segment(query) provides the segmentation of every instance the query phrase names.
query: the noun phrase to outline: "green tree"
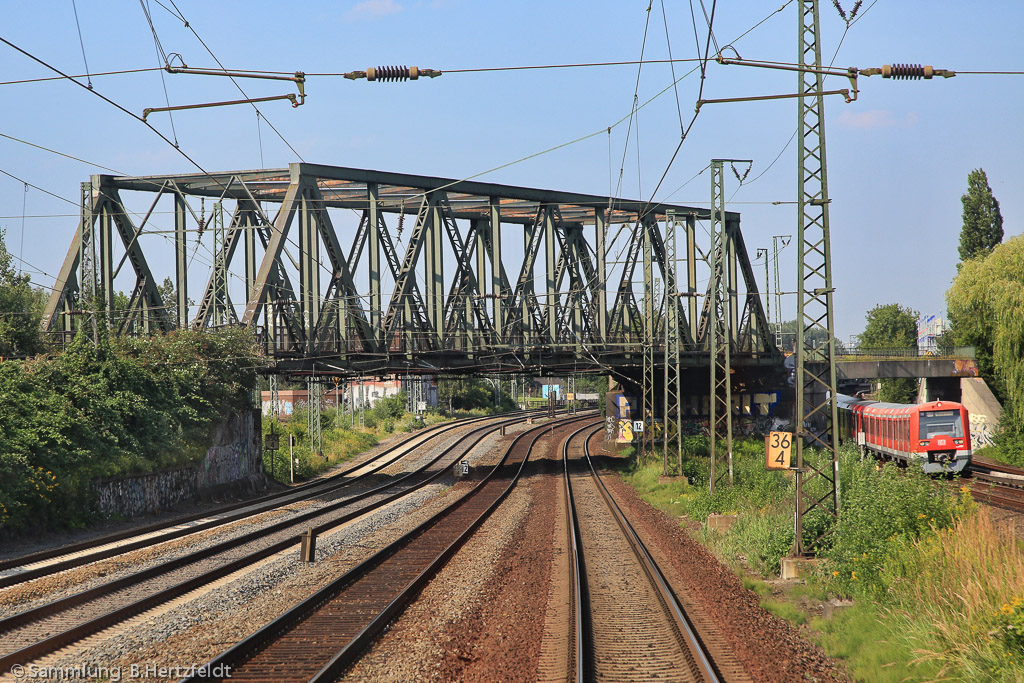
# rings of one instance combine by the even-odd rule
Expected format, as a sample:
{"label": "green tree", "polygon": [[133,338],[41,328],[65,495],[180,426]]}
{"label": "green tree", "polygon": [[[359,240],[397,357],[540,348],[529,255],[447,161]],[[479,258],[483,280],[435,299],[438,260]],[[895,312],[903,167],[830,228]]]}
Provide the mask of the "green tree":
{"label": "green tree", "polygon": [[44,350],[43,338],[39,328],[46,296],[42,291],[31,286],[29,274],[18,274],[12,266],[13,257],[7,250],[4,239],[6,233],[0,229],[0,356],[22,356],[33,355]]}
{"label": "green tree", "polygon": [[917,321],[919,317],[918,312],[898,304],[877,305],[866,314],[866,326],[859,339],[861,349],[904,349],[915,348],[917,341]]}
{"label": "green tree", "polygon": [[469,377],[461,377],[459,378],[442,378],[438,380],[438,398],[440,405],[450,411],[459,410],[468,410],[488,408],[493,404],[493,388],[483,378]]}
{"label": "green tree", "polygon": [[163,302],[168,318],[175,327],[178,321],[176,289],[174,283],[170,277],[166,277],[161,285],[157,287]]}
{"label": "green tree", "polygon": [[995,247],[989,255],[964,262],[946,295],[948,315],[956,335],[956,343],[976,346],[979,371],[1004,404],[1000,427],[1003,434],[1024,436],[1024,237],[1018,235]]}
{"label": "green tree", "polygon": [[963,209],[963,223],[960,237],[959,254],[961,261],[965,262],[980,255],[986,255],[1002,242],[1003,236],[1002,218],[998,202],[991,191],[985,171],[979,168],[968,173],[968,190],[961,198]]}
{"label": "green tree", "polygon": [[373,409],[377,416],[383,419],[389,419],[393,420],[402,417],[405,413],[407,401],[407,394],[403,391],[391,397],[378,398]]}
{"label": "green tree", "polygon": [[[859,338],[861,348],[866,350],[879,349],[914,349],[917,343],[917,328],[918,312],[896,303],[882,305],[877,305],[866,314],[866,326]],[[897,403],[907,403],[912,402],[917,391],[917,382],[911,378],[886,378],[881,380],[878,397],[881,401]]]}
{"label": "green tree", "polygon": [[[784,351],[793,351],[795,344],[797,338],[798,328],[797,319],[784,322],[781,329],[782,333],[782,347]],[[825,342],[828,336],[826,331],[820,328],[816,327],[807,331],[804,341],[813,347],[819,346]],[[843,348],[842,343],[837,338],[833,338],[836,351],[841,352]]]}

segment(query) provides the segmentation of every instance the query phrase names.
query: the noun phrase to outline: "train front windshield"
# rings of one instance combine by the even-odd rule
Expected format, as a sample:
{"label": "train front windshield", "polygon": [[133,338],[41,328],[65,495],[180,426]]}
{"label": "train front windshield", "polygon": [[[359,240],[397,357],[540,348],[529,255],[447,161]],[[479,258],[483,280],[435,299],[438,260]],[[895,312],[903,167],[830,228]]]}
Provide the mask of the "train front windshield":
{"label": "train front windshield", "polygon": [[949,410],[945,411],[921,411],[919,418],[919,439],[930,439],[939,435],[946,435],[954,437],[963,437],[963,432],[961,416],[959,410]]}

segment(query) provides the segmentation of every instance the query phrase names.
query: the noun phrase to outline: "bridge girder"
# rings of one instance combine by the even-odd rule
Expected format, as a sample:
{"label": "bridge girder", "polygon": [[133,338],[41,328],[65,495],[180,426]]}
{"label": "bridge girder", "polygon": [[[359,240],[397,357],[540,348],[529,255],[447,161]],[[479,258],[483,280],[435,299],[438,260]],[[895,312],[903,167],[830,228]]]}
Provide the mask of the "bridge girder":
{"label": "bridge girder", "polygon": [[[673,329],[679,329],[678,354],[687,367],[708,367],[707,295],[696,286],[711,250],[696,243],[694,224],[711,219],[708,209],[503,185],[300,163],[285,169],[140,177],[93,176],[83,189],[82,217],[42,320],[44,331],[69,335],[92,321],[91,292],[107,292],[106,324],[115,330],[138,333],[189,326],[199,330],[227,322],[250,327],[283,370],[346,374],[464,372],[608,372],[641,367],[645,338],[656,363],[664,364],[667,307],[673,307]],[[730,272],[739,272],[739,318],[731,329],[734,366],[781,367],[739,228],[739,214],[728,212]],[[679,225],[686,226],[686,253],[673,263],[666,254],[666,236]],[[166,260],[175,292],[160,291],[149,265]],[[206,200],[213,200],[209,213],[223,212],[217,243],[210,247]],[[127,311],[114,309],[111,294],[119,286],[132,293]],[[119,258],[133,267],[121,274],[114,264]],[[122,247],[112,245],[111,228],[121,237]],[[244,253],[244,268],[234,265],[238,251]],[[163,215],[174,216],[163,230]]]}

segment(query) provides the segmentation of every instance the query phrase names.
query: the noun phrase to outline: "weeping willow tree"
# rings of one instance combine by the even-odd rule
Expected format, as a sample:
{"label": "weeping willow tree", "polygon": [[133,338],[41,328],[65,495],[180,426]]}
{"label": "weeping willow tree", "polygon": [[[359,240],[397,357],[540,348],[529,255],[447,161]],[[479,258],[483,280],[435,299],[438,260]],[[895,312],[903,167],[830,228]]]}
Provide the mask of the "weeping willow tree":
{"label": "weeping willow tree", "polygon": [[979,369],[1003,403],[1001,430],[1004,437],[1024,444],[1024,236],[1017,236],[999,245],[990,253],[965,261],[947,293],[948,315],[958,343],[977,346]]}

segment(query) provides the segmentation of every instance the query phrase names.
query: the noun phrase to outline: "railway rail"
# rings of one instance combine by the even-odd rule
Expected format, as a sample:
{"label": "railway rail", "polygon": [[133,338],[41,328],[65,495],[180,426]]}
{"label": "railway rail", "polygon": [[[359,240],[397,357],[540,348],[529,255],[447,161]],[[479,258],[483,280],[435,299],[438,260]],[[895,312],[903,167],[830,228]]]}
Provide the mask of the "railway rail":
{"label": "railway rail", "polygon": [[630,524],[599,476],[591,459],[590,442],[599,430],[590,431],[577,447],[578,457],[570,457],[570,441],[566,441],[563,451],[564,474],[573,553],[575,609],[574,638],[571,655],[575,680],[642,681],[664,678],[675,680],[722,681],[721,674],[654,559]]}
{"label": "railway rail", "polygon": [[520,416],[475,427],[421,466],[382,485],[228,540],[222,541],[183,556],[61,599],[0,619],[0,670],[27,663],[147,610],[249,566],[258,561],[296,546],[307,529],[320,534],[390,503],[436,480],[449,471],[450,466],[483,439],[509,421],[524,418]]}
{"label": "railway rail", "polygon": [[[537,442],[548,433],[562,439],[582,421],[594,426],[597,418],[591,415],[567,417],[523,432],[511,442],[497,465],[470,491],[420,525],[364,561],[203,667],[204,672],[230,671],[230,681],[333,681],[360,656],[364,649],[409,602],[513,490]],[[185,681],[218,681],[223,679],[199,673]]]}
{"label": "railway rail", "polygon": [[976,501],[1011,510],[1024,512],[1024,470],[988,459],[975,458],[969,467],[970,481],[969,486],[972,496]]}
{"label": "railway rail", "polygon": [[394,463],[412,449],[467,425],[495,419],[495,415],[433,426],[390,446],[367,460],[327,477],[295,486],[283,491],[238,503],[226,505],[215,510],[180,517],[135,529],[123,531],[72,544],[6,559],[0,561],[0,589],[10,586],[200,532],[260,514],[287,504],[306,501],[338,492],[365,480]]}

